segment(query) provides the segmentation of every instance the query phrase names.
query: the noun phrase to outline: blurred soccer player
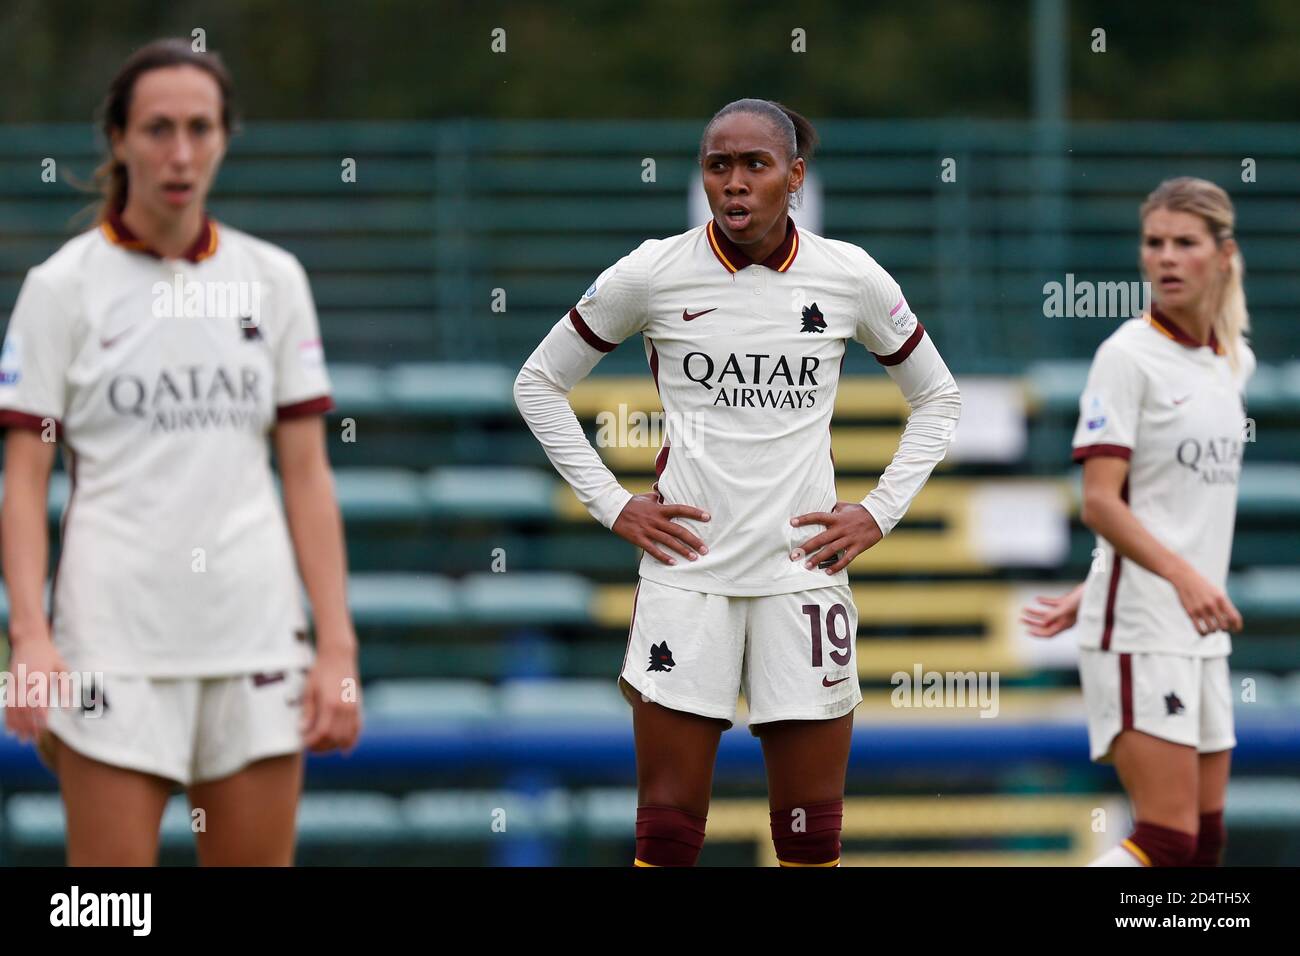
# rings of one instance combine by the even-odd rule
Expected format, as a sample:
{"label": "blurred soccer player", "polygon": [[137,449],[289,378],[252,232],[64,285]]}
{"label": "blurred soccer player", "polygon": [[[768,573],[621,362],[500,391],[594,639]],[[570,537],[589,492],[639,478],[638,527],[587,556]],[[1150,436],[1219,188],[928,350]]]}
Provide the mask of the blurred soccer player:
{"label": "blurred soccer player", "polygon": [[1226,594],[1245,427],[1244,391],[1256,361],[1244,338],[1248,326],[1242,278],[1244,265],[1233,236],[1235,213],[1226,192],[1204,179],[1180,178],[1163,182],[1141,206],[1141,269],[1154,290],[1151,314],[1125,322],[1098,348],[1082,400],[1073,458],[1084,463],[1084,523],[1096,533],[1103,557],[1085,583],[1066,596],[1025,610],[1023,619],[1037,637],[1050,637],[1079,622],[1081,679],[1087,709],[1092,760],[1113,763],[1134,807],[1136,830],[1121,844],[1099,858],[1093,865],[1218,865],[1225,842],[1223,815],[1234,731],[1228,632],[1242,629],[1242,618]]}
{"label": "blurred soccer player", "polygon": [[[357,644],[345,602],[345,558],[321,415],[332,406],[312,297],[302,266],[285,251],[208,219],[204,208],[232,129],[231,82],[219,59],[176,40],[151,43],[130,57],[110,86],[102,120],[111,153],[99,171],[104,198],[97,227],[76,237],[27,275],[10,320],[0,371],[0,424],[6,426],[3,517],[4,572],[11,606],[12,666],[29,672],[103,672],[85,708],[8,708],[7,727],[23,739],[34,739],[59,778],[67,822],[67,858],[71,865],[150,865],[157,861],[161,814],[175,785],[187,788],[196,821],[198,857],[203,864],[288,865],[292,860],[304,746],[317,750],[352,746],[360,728],[355,694]],[[48,547],[45,507],[57,433],[71,482],[49,621],[42,602]],[[309,645],[295,570],[295,553],[316,621],[316,654]],[[269,462],[268,435],[273,439],[286,503],[281,510]]]}
{"label": "blurred soccer player", "polygon": [[[596,519],[644,551],[620,685],[633,708],[638,771],[637,865],[692,865],[702,847],[719,736],[734,720],[740,690],[748,698],[750,730],[761,738],[767,768],[772,832],[778,858],[785,866],[837,865],[853,710],[861,700],[855,654],[857,615],[845,568],[897,524],[950,443],[961,408],[957,385],[891,276],[859,247],[798,230],[789,214],[817,138],[807,119],[771,101],[747,99],[730,103],[714,116],[702,136],[699,160],[713,219],[681,235],[648,241],[600,275],[568,315],[555,325],[523,367],[514,386],[518,406],[552,462]],[[655,491],[635,496],[621,487],[584,436],[566,395],[615,345],[639,331],[666,412],[669,435],[657,460]],[[873,492],[862,502],[837,501],[829,426],[847,341],[868,347],[893,378],[912,407],[899,449]]]}

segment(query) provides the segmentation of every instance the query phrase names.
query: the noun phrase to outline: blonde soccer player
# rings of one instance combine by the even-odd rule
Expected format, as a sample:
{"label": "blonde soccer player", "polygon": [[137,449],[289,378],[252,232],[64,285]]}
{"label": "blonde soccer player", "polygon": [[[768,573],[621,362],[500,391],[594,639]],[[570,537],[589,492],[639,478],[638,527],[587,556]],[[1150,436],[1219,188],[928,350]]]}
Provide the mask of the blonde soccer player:
{"label": "blonde soccer player", "polygon": [[[306,273],[293,255],[208,217],[204,208],[232,131],[231,79],[221,61],[181,40],[163,40],[137,50],[112,81],[104,106],[103,130],[111,152],[99,171],[104,200],[96,227],[73,238],[26,277],[10,319],[0,366],[0,425],[5,426],[3,560],[10,605],[11,667],[39,673],[100,674],[83,707],[22,706],[5,710],[8,730],[37,744],[59,780],[67,821],[67,859],[71,865],[150,865],[157,861],[161,816],[173,790],[184,788],[197,815],[197,851],[202,864],[285,865],[292,863],[304,749],[349,748],[359,733],[356,640],[346,605],[344,540],[327,457],[322,415],[333,406]],[[48,548],[45,502],[58,439],[71,483],[49,618],[42,604]],[[299,572],[311,602],[315,626],[314,651],[299,596]],[[273,444],[283,488],[282,509],[269,462]]]}
{"label": "blonde soccer player", "polygon": [[1245,430],[1244,392],[1256,361],[1245,339],[1248,323],[1233,206],[1225,190],[1203,179],[1178,178],[1161,183],[1141,206],[1140,264],[1154,298],[1149,314],[1124,322],[1096,351],[1081,403],[1072,456],[1084,467],[1083,522],[1096,533],[1100,557],[1086,582],[1065,596],[1025,610],[1023,619],[1035,636],[1050,637],[1076,624],[1092,760],[1113,763],[1134,808],[1135,830],[1092,865],[1131,866],[1217,866],[1226,842],[1223,815],[1234,735],[1229,632],[1242,629],[1242,617],[1226,594]]}
{"label": "blonde soccer player", "polygon": [[[832,866],[838,863],[853,710],[861,700],[855,653],[857,615],[845,568],[892,530],[949,446],[961,409],[957,385],[893,278],[861,248],[798,229],[789,213],[817,140],[806,118],[771,101],[744,98],[721,108],[704,130],[698,160],[713,218],[683,234],[646,242],[603,272],[535,350],[515,380],[517,405],[555,467],[598,521],[643,550],[620,686],[632,706],[638,774],[636,865],[694,865],[702,848],[719,736],[735,718],[739,692],[746,693],[750,730],[761,739],[768,775],[771,828],[777,857],[784,866]],[[639,332],[666,413],[668,437],[657,460],[654,492],[635,495],[622,487],[586,439],[566,395],[617,344]],[[863,501],[837,501],[829,429],[843,357],[850,342],[871,350],[912,406],[899,448],[874,491]]]}

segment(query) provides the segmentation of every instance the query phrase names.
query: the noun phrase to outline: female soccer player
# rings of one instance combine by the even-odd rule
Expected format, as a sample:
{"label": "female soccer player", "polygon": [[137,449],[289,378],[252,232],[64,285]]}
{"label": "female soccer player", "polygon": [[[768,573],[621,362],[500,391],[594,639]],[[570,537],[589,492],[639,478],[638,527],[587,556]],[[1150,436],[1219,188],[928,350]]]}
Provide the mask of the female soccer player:
{"label": "female soccer player", "polygon": [[[600,275],[572,310],[555,325],[525,364],[515,382],[516,403],[550,459],[596,519],[644,551],[620,685],[633,708],[639,791],[636,850],[637,865],[693,865],[702,846],[719,735],[733,721],[740,689],[747,697],[751,730],[761,738],[768,774],[773,840],[783,865],[828,866],[837,864],[853,710],[861,699],[854,652],[857,618],[845,568],[895,526],[950,444],[961,408],[957,385],[890,275],[859,247],[798,230],[789,215],[817,137],[804,117],[768,100],[742,99],[719,110],[703,132],[699,160],[713,219],[683,234],[645,243]],[[567,399],[568,391],[620,342],[640,331],[671,433],[657,460],[655,491],[637,496],[622,488],[587,441]],[[846,341],[864,344],[887,370],[912,407],[898,453],[864,502],[836,501],[829,428]]]}
{"label": "female soccer player", "polygon": [[1162,183],[1141,206],[1141,268],[1154,293],[1151,313],[1123,323],[1097,350],[1083,397],[1072,457],[1084,463],[1083,522],[1098,535],[1099,560],[1085,583],[1066,596],[1025,610],[1023,619],[1037,637],[1050,637],[1079,622],[1080,667],[1093,761],[1113,762],[1135,809],[1136,829],[1125,841],[1099,858],[1093,865],[1217,866],[1225,843],[1223,812],[1234,732],[1228,632],[1242,628],[1242,618],[1224,591],[1231,551],[1245,424],[1243,393],[1256,361],[1244,338],[1248,325],[1242,278],[1244,265],[1233,236],[1235,212],[1225,190],[1203,179],[1177,178]]}
{"label": "female soccer player", "polygon": [[[175,784],[188,789],[202,864],[290,865],[305,749],[351,748],[359,732],[355,638],[345,600],[345,558],[321,415],[333,406],[306,274],[293,255],[207,218],[204,206],[232,130],[231,79],[216,55],[192,52],[187,40],[150,43],[129,58],[109,88],[102,121],[111,153],[100,170],[105,197],[97,227],[76,237],[28,274],[11,317],[0,365],[0,424],[5,427],[3,558],[10,605],[11,667],[37,673],[103,675],[81,709],[28,705],[6,710],[6,723],[22,740],[35,739],[61,782],[70,865],[152,865],[157,859],[161,815]],[[49,621],[42,606],[48,548],[45,502],[57,439],[62,442],[71,483]],[[314,611],[316,642],[314,661],[299,595],[294,553]],[[281,511],[269,465],[268,433],[274,442],[286,503]]]}

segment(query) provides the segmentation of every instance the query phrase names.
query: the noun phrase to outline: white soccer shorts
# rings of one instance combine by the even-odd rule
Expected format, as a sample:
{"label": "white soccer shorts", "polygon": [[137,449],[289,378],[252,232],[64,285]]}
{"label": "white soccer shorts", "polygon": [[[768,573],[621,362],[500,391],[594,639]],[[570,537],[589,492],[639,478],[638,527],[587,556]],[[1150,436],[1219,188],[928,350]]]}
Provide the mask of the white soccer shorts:
{"label": "white soccer shorts", "polygon": [[1113,740],[1122,731],[1131,728],[1161,739],[1196,748],[1199,753],[1214,753],[1235,747],[1233,700],[1227,657],[1198,657],[1157,653],[1121,653],[1084,648],[1080,650],[1080,674],[1087,714],[1091,760],[1110,763]]}
{"label": "white soccer shorts", "polygon": [[743,692],[748,702],[750,727],[775,721],[832,719],[850,712],[862,701],[856,662],[857,611],[847,584],[767,596],[729,596],[685,590],[642,579],[638,585],[621,678],[646,699],[672,709],[734,722],[739,693]]}
{"label": "white soccer shorts", "polygon": [[[102,763],[162,776],[185,786],[229,776],[257,760],[303,750],[300,722],[306,671],[301,669],[223,677],[162,679],[106,673],[97,706],[89,708],[49,708],[48,731],[73,750]],[[53,751],[48,740],[42,740],[42,757],[52,766]]]}

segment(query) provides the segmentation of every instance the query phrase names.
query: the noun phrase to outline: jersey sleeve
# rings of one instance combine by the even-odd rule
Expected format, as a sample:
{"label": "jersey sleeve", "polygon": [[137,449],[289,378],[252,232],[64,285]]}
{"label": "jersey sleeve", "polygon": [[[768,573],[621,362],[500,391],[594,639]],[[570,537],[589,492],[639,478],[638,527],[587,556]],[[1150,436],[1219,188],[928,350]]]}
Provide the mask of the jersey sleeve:
{"label": "jersey sleeve", "polygon": [[642,245],[600,274],[570,311],[566,319],[588,346],[602,353],[608,353],[626,338],[644,330],[647,325],[650,275],[646,259],[646,245]]}
{"label": "jersey sleeve", "polygon": [[859,308],[853,338],[867,348],[882,366],[888,367],[900,364],[910,356],[925,334],[924,328],[909,306],[897,282],[873,260],[868,259],[860,290]]}
{"label": "jersey sleeve", "polygon": [[1145,377],[1134,356],[1113,341],[1107,341],[1100,346],[1091,365],[1086,385],[1080,399],[1080,414],[1073,440],[1073,461],[1080,462],[1091,457],[1117,457],[1128,460],[1135,445],[1141,406],[1145,388]]}
{"label": "jersey sleeve", "polygon": [[67,393],[67,373],[73,357],[73,318],[44,280],[29,272],[20,290],[7,330],[0,359],[0,428],[19,427],[40,431],[51,418],[59,428],[66,411]]}
{"label": "jersey sleeve", "polygon": [[334,408],[315,306],[305,271],[295,257],[284,286],[285,325],[279,332],[275,347],[275,373],[274,396],[277,421],[327,412]]}

